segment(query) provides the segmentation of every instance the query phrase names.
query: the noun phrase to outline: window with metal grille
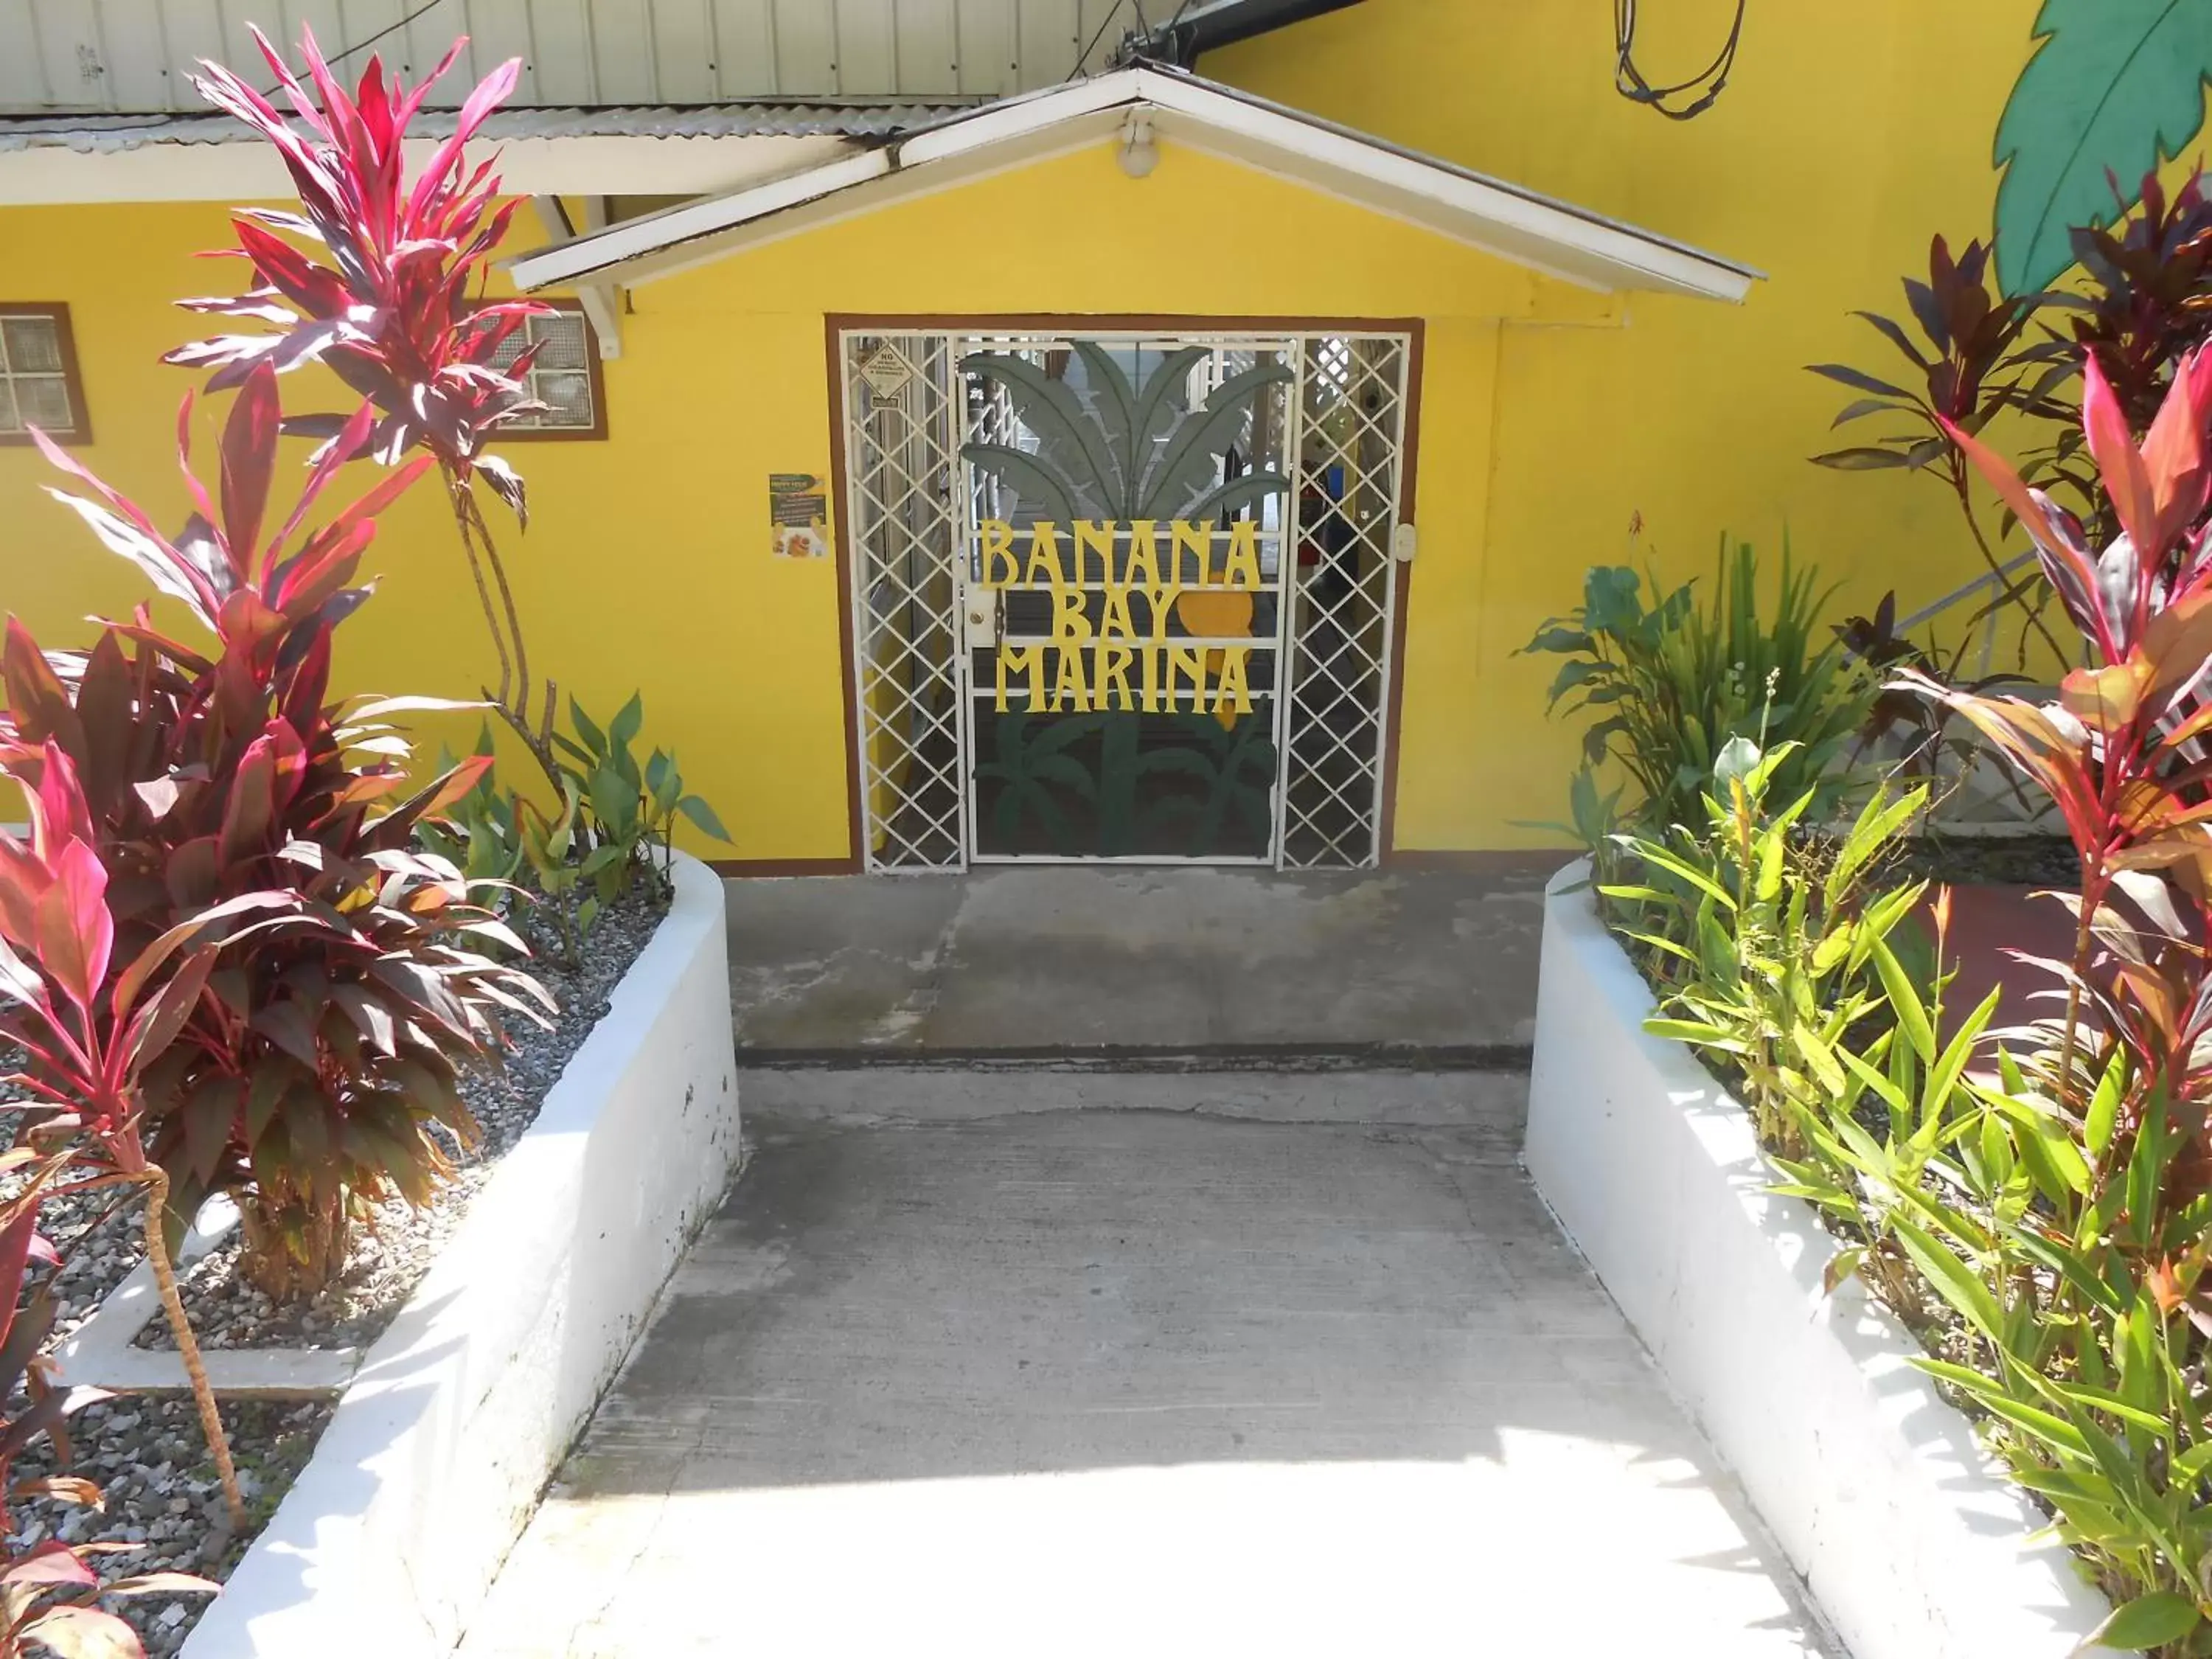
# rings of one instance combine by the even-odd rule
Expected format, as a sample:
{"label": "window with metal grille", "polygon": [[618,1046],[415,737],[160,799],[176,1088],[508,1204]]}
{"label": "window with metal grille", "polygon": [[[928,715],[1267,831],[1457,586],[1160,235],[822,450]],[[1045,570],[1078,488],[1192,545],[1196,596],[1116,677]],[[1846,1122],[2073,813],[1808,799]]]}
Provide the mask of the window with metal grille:
{"label": "window with metal grille", "polygon": [[65,304],[0,304],[0,442],[27,443],[33,425],[61,442],[88,442],[90,429]]}
{"label": "window with metal grille", "polygon": [[501,370],[510,370],[528,346],[538,346],[525,376],[532,398],[545,408],[501,424],[498,433],[504,438],[605,438],[606,431],[604,391],[595,339],[580,306],[572,301],[548,301],[553,311],[530,318],[502,343],[494,361]]}

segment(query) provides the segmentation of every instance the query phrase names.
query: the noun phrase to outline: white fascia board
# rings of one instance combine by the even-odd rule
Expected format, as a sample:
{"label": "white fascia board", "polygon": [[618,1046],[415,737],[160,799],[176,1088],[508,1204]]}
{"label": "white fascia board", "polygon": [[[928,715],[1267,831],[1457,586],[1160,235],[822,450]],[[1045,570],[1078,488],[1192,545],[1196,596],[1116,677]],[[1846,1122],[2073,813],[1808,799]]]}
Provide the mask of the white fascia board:
{"label": "white fascia board", "polygon": [[[777,211],[744,219],[696,238],[672,243],[586,276],[633,289],[715,262],[731,255],[866,216],[880,207],[915,201],[1103,142],[1118,128],[1121,116],[1108,110],[1082,120],[1060,124],[1014,142],[939,160],[919,173],[909,168],[895,168],[877,178]],[[524,261],[517,260],[509,269],[521,284]]]}
{"label": "white fascia board", "polygon": [[[929,188],[968,180],[1000,167],[945,168],[1001,146],[1013,151],[1001,165],[1018,165],[1076,146],[1087,139],[1088,117],[1138,100],[1138,73],[1122,71],[999,102],[975,114],[955,117],[877,150],[754,186],[713,201],[686,204],[579,240],[567,250],[544,249],[512,262],[509,274],[526,290],[572,280],[603,269],[638,262],[621,276],[633,283],[651,276],[662,276],[768,238],[743,235],[744,227],[780,214],[787,216],[775,235],[793,234],[865,210],[888,198],[885,192],[868,191],[827,213],[793,213],[831,196],[922,167],[933,168]],[[666,258],[653,257],[711,237],[714,246]]]}
{"label": "white fascia board", "polygon": [[754,218],[799,206],[884,176],[893,170],[890,152],[877,149],[745,189],[737,193],[682,205],[617,225],[601,232],[524,255],[507,264],[515,285],[526,290],[568,283],[677,245],[707,237]]}
{"label": "white fascia board", "polygon": [[917,131],[896,143],[901,167],[910,167],[971,153],[996,144],[1023,140],[1050,128],[1105,111],[1146,101],[1146,84],[1158,78],[1143,71],[1130,69],[997,102],[971,114],[963,114]]}
{"label": "white fascia board", "polygon": [[[1307,179],[1359,203],[1365,185],[1389,193],[1415,222],[1586,287],[1601,289],[1644,287],[1731,301],[1741,301],[1755,274],[1652,235],[1549,202],[1187,80],[1141,70],[1143,100],[1200,127],[1250,142],[1234,158],[1298,179],[1306,175],[1280,164],[1294,158],[1330,176]],[[1203,146],[1200,134],[1185,137]]]}
{"label": "white fascia board", "polygon": [[1133,68],[1011,99],[921,128],[884,149],[623,225],[513,262],[516,283],[529,289],[617,269],[626,282],[692,266],[722,254],[1076,148],[1130,106],[1160,112],[1164,132],[1200,148],[1432,231],[1578,286],[1607,292],[1641,289],[1740,302],[1757,273],[1673,242],[1181,74]]}

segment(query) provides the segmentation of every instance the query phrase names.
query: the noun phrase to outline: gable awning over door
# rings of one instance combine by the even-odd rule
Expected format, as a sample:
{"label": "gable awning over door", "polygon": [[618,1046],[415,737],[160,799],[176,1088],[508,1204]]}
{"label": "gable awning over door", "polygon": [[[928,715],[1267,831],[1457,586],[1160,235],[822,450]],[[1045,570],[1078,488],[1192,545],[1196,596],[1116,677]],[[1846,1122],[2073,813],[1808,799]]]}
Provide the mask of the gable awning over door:
{"label": "gable awning over door", "polygon": [[1574,285],[1602,292],[1651,291],[1740,302],[1759,272],[1661,235],[1186,73],[1142,65],[990,104],[921,127],[879,148],[557,244],[514,259],[510,272],[522,289],[613,281],[632,285],[881,206],[1139,131],[1231,160],[1425,228]]}

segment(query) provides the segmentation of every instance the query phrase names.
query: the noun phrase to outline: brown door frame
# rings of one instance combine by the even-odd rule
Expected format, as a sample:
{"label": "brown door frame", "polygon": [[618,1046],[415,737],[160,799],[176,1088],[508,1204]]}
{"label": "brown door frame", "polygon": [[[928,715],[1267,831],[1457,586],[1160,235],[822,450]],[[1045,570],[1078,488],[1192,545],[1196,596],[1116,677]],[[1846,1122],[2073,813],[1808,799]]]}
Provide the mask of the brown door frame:
{"label": "brown door frame", "polygon": [[[865,869],[860,775],[860,713],[854,690],[855,652],[851,585],[854,558],[848,511],[846,374],[840,343],[842,333],[981,332],[1291,332],[1403,333],[1409,339],[1400,465],[1399,523],[1413,524],[1425,322],[1419,317],[1200,315],[1180,313],[830,313],[824,314],[824,355],[830,386],[831,517],[837,583],[842,684],[844,697],[848,848],[844,858],[812,860],[721,861],[726,874],[854,874]],[[1395,837],[1405,644],[1414,566],[1408,562],[1399,567],[1390,641],[1377,864],[1396,863]]]}

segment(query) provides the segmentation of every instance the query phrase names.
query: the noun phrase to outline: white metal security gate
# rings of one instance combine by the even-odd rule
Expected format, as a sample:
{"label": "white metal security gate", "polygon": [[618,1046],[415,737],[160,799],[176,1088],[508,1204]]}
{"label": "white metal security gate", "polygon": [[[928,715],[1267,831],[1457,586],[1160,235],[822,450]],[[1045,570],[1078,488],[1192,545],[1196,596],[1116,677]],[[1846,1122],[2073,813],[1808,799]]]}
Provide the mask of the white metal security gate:
{"label": "white metal security gate", "polygon": [[947,871],[995,861],[1213,862],[1300,868],[1371,866],[1380,850],[1399,558],[1410,549],[1399,519],[1412,340],[1401,331],[1085,331],[1060,335],[980,327],[963,331],[841,331],[846,489],[843,522],[851,587],[859,788],[867,868],[875,872]]}

